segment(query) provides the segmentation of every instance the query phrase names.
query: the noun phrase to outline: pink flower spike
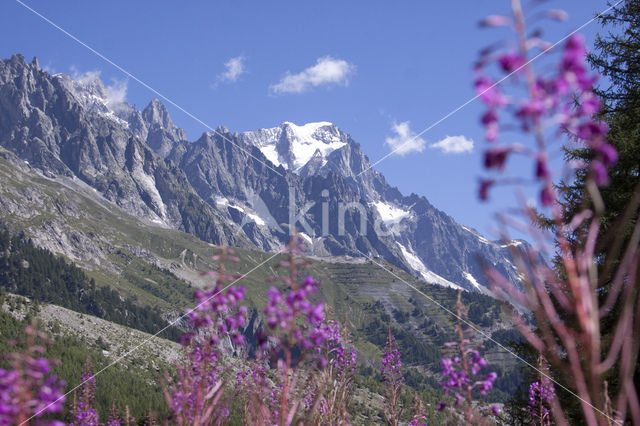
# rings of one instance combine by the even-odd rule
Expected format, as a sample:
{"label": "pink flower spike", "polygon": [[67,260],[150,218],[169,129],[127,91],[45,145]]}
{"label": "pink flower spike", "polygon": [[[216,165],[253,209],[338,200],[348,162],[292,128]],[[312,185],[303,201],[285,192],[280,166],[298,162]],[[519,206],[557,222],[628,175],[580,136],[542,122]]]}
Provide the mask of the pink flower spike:
{"label": "pink flower spike", "polygon": [[522,66],[525,63],[521,56],[514,52],[507,52],[498,59],[498,62],[503,70],[508,73],[510,73]]}
{"label": "pink flower spike", "polygon": [[602,143],[595,149],[601,157],[603,165],[609,166],[614,165],[618,160],[618,153],[616,149],[610,144],[606,143]]}
{"label": "pink flower spike", "polygon": [[501,171],[504,170],[505,163],[507,158],[508,154],[512,152],[512,149],[507,147],[496,147],[496,148],[485,151],[485,155],[484,164],[487,169],[495,168]]}
{"label": "pink flower spike", "polygon": [[511,26],[512,21],[509,17],[502,15],[490,15],[486,17],[486,18],[479,22],[479,26],[482,27]]}
{"label": "pink flower spike", "polygon": [[308,315],[309,322],[312,323],[317,323],[321,322],[324,318],[324,314],[323,310],[324,308],[322,302],[319,302],[316,306],[311,309]]}
{"label": "pink flower spike", "polygon": [[488,199],[488,192],[489,188],[495,184],[495,180],[491,179],[487,180],[481,180],[480,183],[479,192],[479,196],[480,200],[485,201],[489,200]]}
{"label": "pink flower spike", "polygon": [[487,126],[485,133],[485,139],[489,142],[495,142],[497,139],[499,132],[499,127],[496,121]]}
{"label": "pink flower spike", "polygon": [[591,120],[590,122],[584,123],[579,126],[576,133],[579,138],[587,142],[596,139],[604,137],[608,132],[608,126],[605,122],[599,121],[595,122]]}
{"label": "pink flower spike", "polygon": [[569,81],[566,79],[564,75],[562,75],[553,80],[552,83],[553,89],[557,94],[562,96],[566,95],[569,91],[571,86]]}
{"label": "pink flower spike", "polygon": [[545,154],[538,154],[536,161],[536,178],[542,180],[548,179],[550,176],[550,172],[547,164],[547,160]]}
{"label": "pink flower spike", "polygon": [[507,103],[506,99],[492,80],[483,76],[479,76],[476,80],[474,84],[477,95],[481,98],[484,103],[490,107],[501,107],[506,105]]}
{"label": "pink flower spike", "polygon": [[231,339],[234,344],[239,345],[243,345],[245,341],[245,339],[243,335],[241,334],[235,333],[231,335]]}
{"label": "pink flower spike", "polygon": [[482,115],[481,121],[483,125],[487,126],[498,121],[498,116],[496,110],[492,109],[490,109]]}
{"label": "pink flower spike", "polygon": [[591,92],[586,92],[582,101],[579,108],[579,112],[587,116],[592,116],[601,110],[602,103],[599,97]]}
{"label": "pink flower spike", "polygon": [[552,206],[554,198],[552,192],[552,190],[547,186],[541,190],[540,197],[541,204],[546,207]]}
{"label": "pink flower spike", "polygon": [[565,11],[561,9],[551,9],[553,10],[549,10],[545,13],[548,18],[560,21],[566,21],[568,18],[568,13]]}
{"label": "pink flower spike", "polygon": [[567,41],[565,45],[565,50],[574,53],[580,53],[581,57],[584,57],[586,53],[585,42],[584,36],[578,33],[575,33],[570,36]]}
{"label": "pink flower spike", "polygon": [[591,169],[593,172],[595,183],[599,186],[603,186],[608,183],[609,179],[606,167],[604,166],[602,162],[596,160],[591,163]]}
{"label": "pink flower spike", "polygon": [[516,116],[524,120],[533,120],[541,116],[545,110],[544,104],[542,100],[538,98],[534,98],[523,104],[520,108],[516,113]]}

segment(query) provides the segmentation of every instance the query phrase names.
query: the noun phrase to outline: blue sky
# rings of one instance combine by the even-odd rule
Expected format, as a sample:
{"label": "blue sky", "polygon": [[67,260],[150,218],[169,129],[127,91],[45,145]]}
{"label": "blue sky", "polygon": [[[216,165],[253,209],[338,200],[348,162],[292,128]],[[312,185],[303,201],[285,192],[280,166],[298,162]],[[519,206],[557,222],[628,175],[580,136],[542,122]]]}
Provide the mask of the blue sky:
{"label": "blue sky", "polygon": [[[299,124],[315,121],[329,121],[335,123],[359,142],[373,163],[391,151],[387,140],[422,131],[473,96],[471,65],[481,47],[511,35],[506,29],[479,29],[476,24],[486,15],[508,13],[509,1],[468,0],[463,2],[407,1],[332,1],[138,2],[113,0],[108,2],[23,0],[23,1],[211,126],[223,125],[235,132],[275,126],[286,120]],[[482,173],[483,130],[478,119],[483,109],[477,100],[424,134],[425,149],[391,156],[375,167],[404,193],[419,193],[460,222],[488,234],[494,222],[492,213],[514,204],[510,188],[494,192],[491,204],[477,202],[477,179]],[[104,84],[126,87],[126,100],[142,109],[155,95],[14,1],[5,0],[0,7],[0,58],[21,52],[28,60],[37,55],[41,65],[54,72],[72,73],[100,70]],[[545,38],[553,43],[607,7],[605,1],[547,1],[548,8],[562,8],[569,13],[568,21],[545,23]],[[175,123],[184,128],[192,141],[207,128],[168,104]],[[449,136],[460,136],[460,153],[449,153],[432,146]],[[582,31],[590,45],[599,27],[595,22]]]}

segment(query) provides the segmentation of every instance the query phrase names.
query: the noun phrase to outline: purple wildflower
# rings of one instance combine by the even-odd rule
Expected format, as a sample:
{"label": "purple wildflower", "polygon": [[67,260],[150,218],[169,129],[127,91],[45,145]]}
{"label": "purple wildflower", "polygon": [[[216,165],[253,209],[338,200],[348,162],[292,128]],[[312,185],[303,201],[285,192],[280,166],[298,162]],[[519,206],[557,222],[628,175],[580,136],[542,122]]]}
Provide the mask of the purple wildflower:
{"label": "purple wildflower", "polygon": [[[33,416],[39,418],[46,414],[62,412],[65,399],[63,391],[65,383],[49,373],[52,361],[40,356],[44,352],[44,348],[39,342],[49,343],[47,336],[36,329],[35,325],[26,326],[26,349],[22,352],[16,352],[5,355],[10,361],[11,369],[0,369],[0,424],[21,424]],[[62,423],[55,421],[49,421],[44,424],[57,425]]]}
{"label": "purple wildflower", "polygon": [[511,25],[512,21],[509,17],[502,15],[489,15],[478,24],[482,27],[487,26],[491,27],[502,26],[506,26]]}
{"label": "purple wildflower", "polygon": [[507,103],[506,99],[495,84],[491,79],[485,76],[481,76],[476,79],[475,84],[475,90],[477,94],[486,105],[492,108],[505,106]]}
{"label": "purple wildflower", "polygon": [[484,161],[485,167],[489,169],[494,168],[500,170],[504,170],[506,159],[508,155],[514,150],[509,147],[496,147],[486,151]]}
{"label": "purple wildflower", "polygon": [[529,400],[528,410],[531,415],[538,419],[539,423],[543,425],[550,425],[551,423],[550,408],[551,402],[555,397],[555,388],[553,383],[548,376],[548,365],[541,355],[539,359],[540,380],[530,384],[528,392]]}
{"label": "purple wildflower", "polygon": [[231,255],[232,249],[224,247],[212,258],[219,263],[218,270],[203,275],[216,276],[216,285],[211,289],[198,290],[194,294],[197,304],[196,308],[187,312],[192,331],[186,334],[182,340],[185,350],[185,362],[176,364],[176,381],[166,377],[165,397],[173,417],[179,423],[185,424],[198,423],[206,423],[213,418],[224,419],[228,417],[228,408],[220,398],[224,390],[220,376],[222,368],[220,364],[221,354],[221,340],[227,337],[233,345],[241,346],[245,343],[242,329],[246,323],[247,308],[238,304],[244,299],[245,288],[232,286],[226,288],[224,283],[239,276],[225,273],[225,261],[238,261]]}
{"label": "purple wildflower", "polygon": [[388,422],[393,425],[397,425],[403,410],[399,402],[402,383],[404,382],[404,377],[401,370],[402,364],[400,354],[395,340],[389,328],[387,341],[381,362],[382,366],[381,371],[382,382],[384,383],[383,392],[386,407],[385,416]]}
{"label": "purple wildflower", "polygon": [[493,179],[482,179],[481,181],[480,179],[479,192],[479,198],[483,201],[487,201],[488,199],[488,190],[497,182]]}
{"label": "purple wildflower", "polygon": [[604,165],[609,166],[616,164],[618,160],[618,153],[615,148],[611,145],[607,143],[601,143],[596,149],[596,151],[599,155]]}
{"label": "purple wildflower", "polygon": [[502,55],[498,60],[498,62],[503,70],[508,73],[510,73],[522,66],[524,62],[523,58],[515,52],[510,51]]}
{"label": "purple wildflower", "polygon": [[[267,291],[267,304],[263,311],[266,317],[266,322],[269,328],[273,330],[271,338],[275,343],[283,341],[283,335],[290,333],[294,338],[294,344],[298,344],[305,349],[319,349],[328,336],[320,325],[324,318],[324,306],[322,302],[312,303],[307,297],[316,292],[320,283],[310,276],[304,279],[298,288],[297,284],[288,294],[283,295],[277,287],[273,286]],[[301,325],[297,320],[304,317],[304,321]]]}
{"label": "purple wildflower", "polygon": [[[477,349],[468,348],[469,340],[465,338],[461,320],[466,311],[462,303],[461,295],[459,291],[456,308],[458,316],[458,326],[459,342],[445,342],[445,354],[441,360],[442,380],[441,385],[445,391],[445,396],[449,398],[453,397],[454,401],[452,405],[448,405],[445,401],[441,401],[438,407],[440,411],[449,406],[452,411],[460,410],[459,406],[463,406],[463,411],[458,413],[463,414],[468,424],[475,424],[477,407],[473,406],[473,395],[476,391],[481,395],[486,395],[492,388],[498,373],[492,372],[483,375],[481,371],[489,365],[486,360]],[[479,407],[479,413],[487,413],[489,407]]]}
{"label": "purple wildflower", "polygon": [[[576,136],[579,141],[596,152],[597,158],[591,164],[591,175],[598,185],[606,185],[608,169],[617,159],[617,153],[605,140],[608,129],[606,124],[593,117],[602,108],[602,100],[593,92],[593,85],[597,79],[591,75],[585,61],[586,51],[583,37],[573,34],[564,45],[561,58],[553,73],[543,76],[534,74],[533,64],[526,64],[527,86],[528,96],[519,102],[507,102],[507,98],[494,83],[495,79],[485,74],[485,67],[492,63],[498,63],[502,73],[509,74],[523,66],[529,50],[542,45],[533,42],[538,36],[530,38],[521,51],[508,50],[496,54],[492,48],[481,51],[481,59],[476,63],[475,70],[479,75],[474,82],[475,91],[488,108],[480,120],[485,128],[485,138],[490,142],[495,141],[502,126],[498,119],[498,111],[507,109],[509,103],[514,104],[512,119],[525,131],[535,135],[535,150],[525,151],[535,162],[535,176],[540,184],[540,201],[543,206],[551,206],[556,198],[555,189],[551,183],[546,147],[543,138],[550,125],[560,124],[560,129]],[[486,169],[504,171],[508,154],[516,147],[492,147],[485,152],[484,164]],[[486,200],[493,181],[484,180],[481,184],[479,194],[480,200]],[[550,15],[560,17],[565,15],[562,11],[554,11]],[[492,16],[487,22],[495,20]],[[495,21],[503,22],[504,18]]]}
{"label": "purple wildflower", "polygon": [[81,385],[79,398],[74,398],[73,416],[74,420],[74,425],[81,426],[99,426],[99,420],[97,411],[94,406],[96,382],[95,376],[91,373],[92,365],[88,357],[85,362],[84,371],[81,376]]}
{"label": "purple wildflower", "polygon": [[540,180],[544,180],[549,179],[551,175],[548,167],[548,163],[546,157],[546,155],[541,153],[537,155],[536,162],[536,178]]}

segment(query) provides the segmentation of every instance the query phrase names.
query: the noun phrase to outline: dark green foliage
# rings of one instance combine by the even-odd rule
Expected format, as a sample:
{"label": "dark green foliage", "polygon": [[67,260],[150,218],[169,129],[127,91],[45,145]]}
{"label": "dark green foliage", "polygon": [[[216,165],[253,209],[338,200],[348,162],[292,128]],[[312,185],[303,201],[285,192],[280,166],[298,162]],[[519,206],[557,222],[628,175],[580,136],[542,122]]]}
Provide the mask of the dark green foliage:
{"label": "dark green foliage", "polygon": [[515,329],[508,328],[510,329],[501,329],[494,331],[491,335],[492,340],[488,340],[484,345],[486,349],[490,349],[494,348],[498,346],[495,342],[497,342],[504,346],[508,348],[513,345],[523,343],[525,340],[521,333]]}
{"label": "dark green foliage", "polygon": [[[368,316],[366,324],[360,332],[370,342],[378,347],[384,347],[389,326],[397,342],[402,359],[406,385],[415,390],[441,392],[440,380],[442,351],[444,343],[458,340],[457,329],[452,317],[445,314],[444,319],[435,320],[424,313],[425,305],[429,303],[423,296],[417,295],[407,300],[414,306],[411,312],[392,309],[394,324],[383,303],[379,301],[364,304],[364,310]],[[506,401],[522,384],[521,365],[513,360],[510,355],[505,355],[508,360],[492,366],[485,371],[497,371],[499,375],[494,387],[486,397],[486,401]],[[477,316],[471,322],[488,326],[494,325],[500,318],[500,306],[496,300],[480,294],[462,292],[462,299],[467,306],[473,306]],[[428,294],[437,292],[438,302],[445,306],[453,307],[456,302],[457,290],[430,286]],[[500,329],[491,336],[503,344],[514,339],[520,342],[522,338],[519,332],[513,329]],[[369,376],[373,382],[380,380],[376,368],[360,367],[359,374],[364,377]],[[492,341],[487,340],[482,352],[486,354],[491,351],[501,352]],[[409,320],[419,321],[420,326],[416,328],[410,326]]]}
{"label": "dark green foliage", "polygon": [[[627,220],[621,223],[625,209],[631,200],[634,193],[639,196],[638,186],[640,182],[640,95],[640,0],[626,0],[599,19],[605,29],[596,37],[595,50],[589,57],[592,67],[605,77],[597,92],[605,103],[599,117],[608,123],[610,129],[606,140],[618,150],[620,160],[610,171],[610,184],[601,190],[601,196],[606,210],[602,219],[602,230],[598,250],[600,255],[605,256],[611,240],[605,233],[615,227],[615,235],[624,234],[629,235],[637,217],[638,206],[631,212]],[[578,175],[575,182],[565,183],[561,186],[565,200],[566,215],[568,221],[582,208],[591,206],[591,197],[585,187],[586,176],[582,173]],[[587,148],[567,151],[567,158],[590,161],[592,154]],[[584,233],[584,227],[572,236],[578,245]],[[604,262],[604,257],[600,257],[600,261]]]}
{"label": "dark green foliage", "polygon": [[[522,377],[521,384],[512,392],[512,396],[505,402],[503,413],[508,417],[509,424],[516,426],[523,426],[531,424],[531,415],[528,413],[527,408],[529,403],[528,398],[528,388],[531,383],[538,380],[537,374],[530,366],[522,365],[519,370]],[[503,342],[527,362],[534,366],[537,365],[537,352],[527,343],[521,343],[517,341],[511,342]]]}
{"label": "dark green foliage", "polygon": [[[595,49],[589,56],[589,60],[595,70],[605,77],[597,90],[604,103],[600,118],[607,122],[610,128],[606,140],[618,149],[619,161],[610,172],[611,184],[600,191],[607,211],[604,217],[603,229],[608,229],[622,213],[640,179],[640,103],[640,0],[626,0],[599,19],[604,28],[596,38]],[[590,198],[585,188],[585,177],[582,173],[574,183],[563,187],[568,217],[576,213],[586,203],[591,203]],[[588,161],[592,158],[588,149],[568,151],[569,158],[578,158]]]}
{"label": "dark green foliage", "polygon": [[192,290],[189,284],[179,279],[169,271],[150,264],[140,265],[134,264],[134,267],[140,267],[135,272],[128,269],[122,272],[122,277],[139,288],[155,296],[172,304],[182,304],[186,294],[191,296]]}
{"label": "dark green foliage", "polygon": [[393,314],[394,318],[398,323],[403,324],[407,322],[409,315],[407,312],[401,311],[397,309],[393,309]]}
{"label": "dark green foliage", "polygon": [[473,302],[468,307],[468,317],[471,322],[478,325],[485,326],[490,326],[494,322],[491,316],[490,317],[491,311],[486,311],[486,307],[477,302]]}
{"label": "dark green foliage", "polygon": [[[618,150],[619,162],[610,170],[610,184],[600,190],[604,211],[595,255],[599,270],[600,300],[604,300],[608,293],[609,286],[636,222],[640,209],[640,0],[624,0],[605,15],[598,18],[603,27],[596,39],[594,52],[589,56],[589,60],[595,70],[604,76],[597,91],[604,103],[600,118],[608,123],[610,129],[606,140]],[[562,184],[567,222],[583,208],[597,206],[585,185],[586,175],[580,174],[574,182]],[[604,317],[601,323],[604,347],[608,348],[620,306],[615,304],[610,315]],[[567,151],[567,158],[591,161],[592,153],[587,149]],[[571,235],[572,243],[578,247],[584,244],[586,224]],[[612,396],[618,393],[616,366],[607,377]],[[574,397],[559,393],[563,406],[571,404]],[[635,377],[636,388],[640,388],[640,367],[636,367]],[[636,289],[640,286],[637,280]]]}
{"label": "dark green foliage", "polygon": [[[140,306],[131,298],[125,298],[115,290],[107,287],[97,287],[93,279],[89,279],[82,270],[48,251],[35,247],[24,235],[12,236],[6,231],[0,229],[0,286],[10,292],[28,297],[38,302],[58,305],[82,313],[90,314],[103,319],[150,333],[154,333],[168,325],[167,321],[155,310],[147,306]],[[181,333],[174,326],[163,332],[162,336],[176,340]]]}
{"label": "dark green foliage", "polygon": [[[95,377],[97,382],[95,404],[102,421],[106,423],[112,403],[114,402],[122,414],[127,404],[132,414],[137,420],[143,418],[150,410],[161,415],[160,419],[166,417],[167,411],[161,389],[157,382],[158,377],[153,373],[131,366],[124,366],[120,363],[109,367]],[[70,336],[57,336],[48,348],[44,357],[63,361],[52,368],[53,373],[66,382],[65,393],[70,391],[80,383],[86,357],[90,358],[96,373],[111,363],[98,349],[88,347],[83,340]],[[16,319],[6,312],[0,311],[0,353],[6,354],[24,348],[21,344],[14,346],[9,345],[10,341],[23,342],[25,337],[24,329],[28,322]],[[70,393],[65,406],[65,413],[60,417],[69,421],[69,408],[74,396]],[[8,367],[7,360],[0,359],[0,368]]]}

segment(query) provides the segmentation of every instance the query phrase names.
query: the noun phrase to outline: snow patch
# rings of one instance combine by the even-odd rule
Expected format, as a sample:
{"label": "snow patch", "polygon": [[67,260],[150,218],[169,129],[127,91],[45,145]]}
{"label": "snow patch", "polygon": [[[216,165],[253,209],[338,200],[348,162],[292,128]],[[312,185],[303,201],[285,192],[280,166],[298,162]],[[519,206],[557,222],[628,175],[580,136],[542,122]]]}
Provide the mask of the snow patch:
{"label": "snow patch", "polygon": [[459,286],[451,282],[427,269],[423,263],[418,256],[408,250],[405,246],[398,242],[397,243],[400,248],[405,259],[413,269],[420,273],[425,281],[456,289],[463,289]]}
{"label": "snow patch", "polygon": [[480,290],[482,287],[478,282],[473,275],[467,272],[464,272],[463,274],[466,279],[476,288]]}
{"label": "snow patch", "polygon": [[372,203],[374,205],[385,225],[390,225],[399,223],[403,219],[410,216],[411,214],[410,210],[405,210],[390,203],[387,203],[383,201],[380,201]]}
{"label": "snow patch", "polygon": [[492,297],[495,297],[494,293],[488,288],[483,286],[477,281],[473,275],[467,272],[464,272],[463,275],[479,292]]}
{"label": "snow patch", "polygon": [[117,89],[118,92],[115,97],[111,89],[104,86],[100,78],[99,72],[88,72],[81,75],[74,75],[74,79],[66,75],[60,73],[53,76],[59,78],[64,86],[69,90],[84,109],[92,113],[96,113],[108,119],[113,121],[125,129],[129,129],[129,123],[121,118],[116,113],[119,111],[133,109],[124,100],[126,92],[126,85]]}
{"label": "snow patch", "polygon": [[461,225],[462,228],[467,231],[471,233],[478,238],[478,239],[481,243],[488,244],[492,244],[492,242],[483,237],[477,232],[463,225]]}
{"label": "snow patch", "polygon": [[511,241],[510,241],[506,244],[501,245],[500,247],[503,248],[513,247],[517,247],[523,244],[523,242],[518,240],[513,240]]}
{"label": "snow patch", "polygon": [[[318,150],[325,165],[327,156],[337,149],[344,147],[347,143],[342,141],[338,132],[332,123],[324,121],[320,122],[309,123],[299,126],[290,122],[285,122],[277,128],[265,129],[259,129],[254,131],[239,133],[240,138],[245,142],[257,147],[270,162],[276,166],[281,166],[287,169],[292,162],[292,171],[297,172],[309,162]],[[284,131],[287,135],[291,145],[288,148],[289,152],[278,152],[279,145]]]}
{"label": "snow patch", "polygon": [[[267,225],[264,219],[256,213],[249,211],[242,207],[235,205],[230,204],[226,203],[228,204],[223,204],[231,208],[233,208],[241,212],[250,219],[257,224],[261,226]],[[247,222],[243,221],[243,224]]]}
{"label": "snow patch", "polygon": [[247,212],[246,211],[246,215],[252,219],[255,223],[262,226],[266,225],[266,222],[258,215],[253,213]]}
{"label": "snow patch", "polygon": [[214,200],[217,205],[223,205],[227,206],[229,205],[229,201],[226,197],[220,196],[215,196]]}
{"label": "snow patch", "polygon": [[313,239],[310,236],[303,232],[299,232],[298,235],[309,244],[311,244],[313,243]]}
{"label": "snow patch", "polygon": [[285,122],[291,129],[294,136],[291,149],[293,156],[293,162],[294,170],[297,171],[303,167],[313,156],[317,149],[324,158],[332,152],[346,145],[346,143],[341,141],[338,136],[330,133],[324,134],[321,140],[317,138],[317,133],[320,128],[333,125],[329,122],[323,122],[309,123],[302,126],[298,126],[289,122]]}
{"label": "snow patch", "polygon": [[277,150],[275,145],[268,145],[261,148],[260,149],[260,150],[267,159],[277,167],[282,165],[285,169],[287,168],[287,164],[281,164],[278,159],[278,155]]}

